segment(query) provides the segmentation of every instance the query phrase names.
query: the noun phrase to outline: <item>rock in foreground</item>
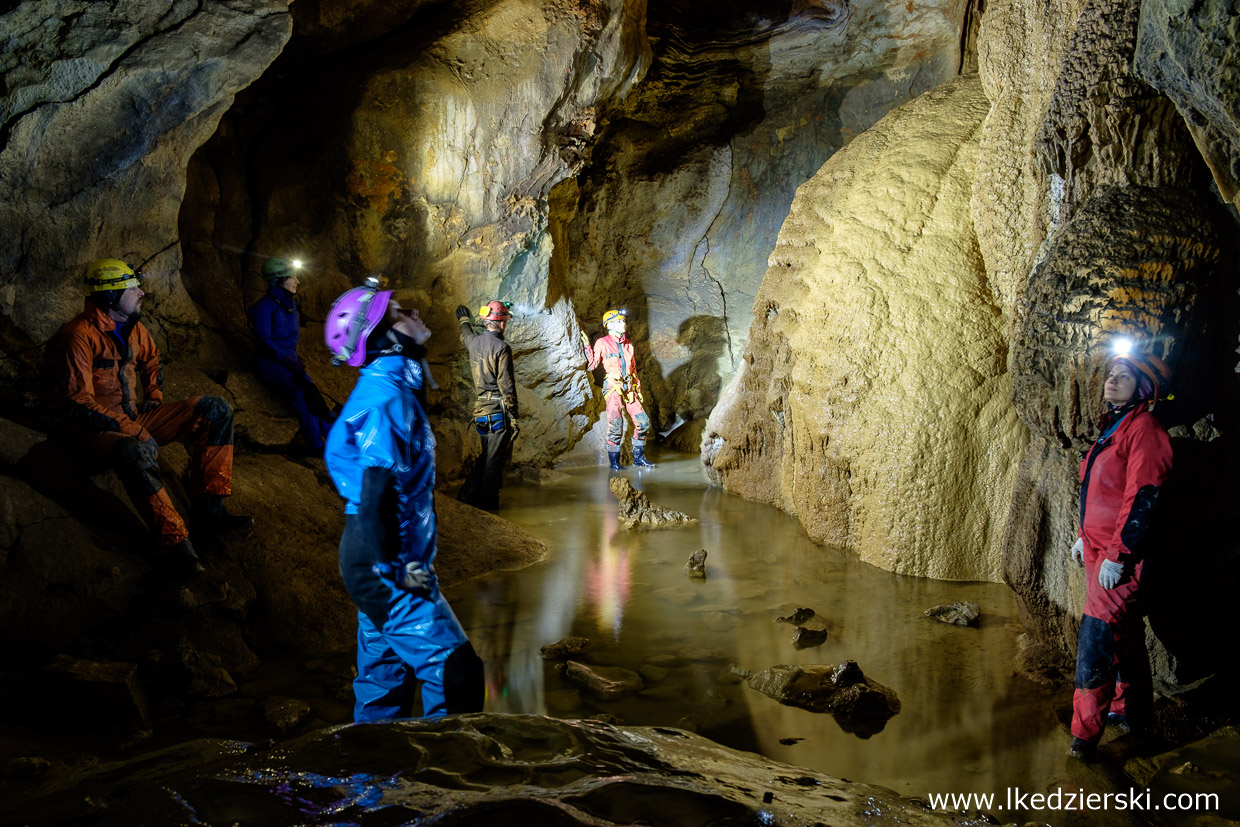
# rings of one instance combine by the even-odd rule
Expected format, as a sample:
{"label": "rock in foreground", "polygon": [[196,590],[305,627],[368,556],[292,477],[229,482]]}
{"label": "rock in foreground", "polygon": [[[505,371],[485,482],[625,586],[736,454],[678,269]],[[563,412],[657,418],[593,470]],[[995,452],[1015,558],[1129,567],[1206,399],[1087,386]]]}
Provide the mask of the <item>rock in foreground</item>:
{"label": "rock in foreground", "polygon": [[957,602],[951,604],[935,606],[925,611],[924,615],[949,624],[963,626],[977,626],[980,619],[980,607],[974,602]]}
{"label": "rock in foreground", "polygon": [[875,813],[885,813],[884,823],[924,825],[957,823],[885,788],[846,781],[727,748],[695,735],[669,728],[617,727],[592,721],[573,722],[528,715],[475,714],[427,722],[401,721],[327,728],[264,750],[239,742],[197,741],[86,775],[72,787],[9,809],[9,816],[22,823],[37,825],[89,822],[94,825],[171,824],[340,824],[373,825],[403,823],[480,824],[504,822],[565,825],[656,824],[830,824],[842,827],[874,823]]}
{"label": "rock in foreground", "polygon": [[803,666],[783,664],[770,667],[750,677],[747,682],[750,687],[786,705],[795,706],[815,712],[830,712],[845,731],[867,738],[881,731],[891,717],[899,712],[900,705],[894,690],[867,679],[854,661],[846,661],[836,666],[817,665]]}

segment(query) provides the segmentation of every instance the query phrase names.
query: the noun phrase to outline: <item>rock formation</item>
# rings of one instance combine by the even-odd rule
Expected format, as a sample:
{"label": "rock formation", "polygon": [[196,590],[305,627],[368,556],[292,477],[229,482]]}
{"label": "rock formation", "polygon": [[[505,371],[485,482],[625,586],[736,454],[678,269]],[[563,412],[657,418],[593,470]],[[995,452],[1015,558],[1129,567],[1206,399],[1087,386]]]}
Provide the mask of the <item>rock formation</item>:
{"label": "rock formation", "polygon": [[609,479],[609,488],[617,500],[618,518],[622,526],[627,529],[638,527],[650,528],[673,527],[696,524],[697,520],[681,512],[653,504],[645,493],[635,488],[626,478],[617,476]]}
{"label": "rock formation", "polygon": [[956,824],[957,820],[884,788],[838,779],[727,748],[687,732],[671,728],[619,727],[593,721],[560,721],[539,715],[457,715],[436,723],[398,721],[324,729],[273,747],[201,740],[125,766],[113,765],[49,799],[36,799],[10,811],[11,818],[34,826],[87,820],[100,825],[174,822],[189,817],[200,823],[388,823],[426,820],[447,823],[490,823],[500,813],[517,823],[550,823],[558,825],[736,823],[828,823],[850,827],[873,823],[875,811],[908,825]]}
{"label": "rock formation", "polygon": [[1002,535],[992,527],[1010,503],[1016,460],[1027,438],[1012,406],[1003,316],[981,260],[969,215],[978,146],[988,105],[977,78],[962,78],[895,111],[834,156],[798,193],[754,306],[762,308],[753,325],[742,366],[711,417],[703,453],[711,474],[730,489],[795,513],[813,538],[856,549],[863,559],[897,572],[953,579],[995,579],[999,573]]}

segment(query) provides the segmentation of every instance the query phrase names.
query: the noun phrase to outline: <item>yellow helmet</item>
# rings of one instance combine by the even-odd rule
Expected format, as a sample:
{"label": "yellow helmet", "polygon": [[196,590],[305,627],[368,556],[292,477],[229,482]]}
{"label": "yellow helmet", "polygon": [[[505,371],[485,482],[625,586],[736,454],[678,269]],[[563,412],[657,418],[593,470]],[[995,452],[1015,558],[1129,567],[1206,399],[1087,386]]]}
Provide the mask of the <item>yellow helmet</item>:
{"label": "yellow helmet", "polygon": [[122,290],[139,285],[142,276],[124,262],[116,259],[105,258],[95,260],[88,265],[85,280],[88,293],[118,290]]}
{"label": "yellow helmet", "polygon": [[617,309],[610,309],[602,316],[602,323],[605,328],[618,319],[623,320],[626,316],[626,311]]}

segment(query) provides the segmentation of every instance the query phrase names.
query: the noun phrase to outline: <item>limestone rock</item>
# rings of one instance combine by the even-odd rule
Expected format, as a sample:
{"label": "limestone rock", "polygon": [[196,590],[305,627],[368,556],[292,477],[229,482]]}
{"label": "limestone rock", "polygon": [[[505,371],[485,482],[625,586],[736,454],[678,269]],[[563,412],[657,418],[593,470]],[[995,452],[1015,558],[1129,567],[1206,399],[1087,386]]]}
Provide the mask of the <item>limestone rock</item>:
{"label": "limestone rock", "polygon": [[1007,338],[998,298],[989,285],[969,218],[975,166],[982,124],[989,108],[979,80],[967,77],[944,85],[891,113],[833,157],[798,192],[757,297],[745,358],[708,423],[702,454],[711,476],[730,490],[796,513],[813,539],[854,548],[863,560],[896,572],[951,579],[999,579],[1002,533],[995,530],[994,516],[1009,506],[1018,457],[1026,445],[1026,432],[1011,406],[1011,379],[1004,356]]}
{"label": "limestone rock", "polygon": [[311,705],[304,700],[277,696],[265,698],[263,702],[264,714],[267,721],[281,732],[286,732],[305,719],[311,713]]}
{"label": "limestone rock", "polygon": [[292,27],[286,3],[275,0],[250,0],[230,4],[152,3],[133,0],[105,5],[59,0],[53,3],[19,3],[4,9],[6,91],[0,113],[6,139],[0,153],[0,224],[7,229],[0,251],[0,312],[37,342],[45,342],[61,323],[80,311],[82,267],[96,256],[126,257],[149,274],[148,308],[156,337],[162,344],[172,332],[196,340],[197,316],[181,282],[177,222],[189,155],[209,137],[234,95],[265,70],[286,42]]}
{"label": "limestone rock", "polygon": [[836,667],[817,665],[813,666],[779,665],[770,667],[749,677],[747,682],[750,687],[784,704],[819,712],[830,712],[844,730],[867,738],[881,731],[891,717],[899,712],[900,704],[892,689],[866,679],[854,662],[849,661]]}
{"label": "limestone rock", "polygon": [[709,6],[649,3],[646,14],[655,54],[653,67],[640,84],[601,119],[594,152],[575,183],[563,186],[564,209],[552,209],[552,223],[562,223],[566,255],[552,257],[553,278],[564,278],[578,302],[583,328],[598,332],[602,313],[615,303],[627,306],[649,413],[664,430],[678,420],[687,422],[666,440],[679,449],[696,450],[706,418],[738,364],[755,312],[755,297],[796,191],[830,157],[892,109],[956,75],[960,59],[960,4],[935,0],[903,6],[872,0],[816,0],[811,3]]}
{"label": "limestone rock", "polygon": [[980,618],[980,607],[974,602],[958,602],[952,604],[936,606],[926,610],[923,615],[949,624],[963,626],[977,626]]}
{"label": "limestone rock", "polygon": [[791,615],[777,617],[776,622],[798,625],[802,624],[814,617],[816,613],[813,609],[807,608],[797,608]]}
{"label": "limestone rock", "polygon": [[[883,788],[798,769],[667,727],[618,727],[595,721],[565,721],[534,715],[472,714],[431,721],[398,721],[324,728],[266,749],[204,739],[82,776],[70,787],[10,809],[8,818],[32,826],[70,820],[101,825],[168,823],[179,812],[192,811],[203,823],[321,823],[422,820],[465,823],[490,822],[498,811],[519,822],[586,826],[609,822],[664,824],[721,823],[831,824],[846,827],[872,824],[874,811],[911,827],[955,824],[958,816],[932,812],[922,803]],[[340,768],[361,761],[367,769],[324,792],[322,767]]]}
{"label": "limestone rock", "polygon": [[27,708],[49,720],[54,725],[53,716],[60,720],[67,709],[74,712],[62,720],[76,728],[95,730],[118,726],[138,727],[146,723],[150,714],[148,701],[138,677],[138,666],[131,663],[79,659],[59,654],[50,664],[34,676],[26,702]]}
{"label": "limestone rock", "polygon": [[1223,198],[1240,209],[1240,79],[1233,68],[1240,62],[1240,27],[1233,5],[1223,0],[1207,0],[1187,6],[1174,0],[1144,0],[1141,5],[1140,24],[1135,62],[1136,73],[1175,103],[1207,165]]}
{"label": "limestone rock", "polygon": [[692,553],[685,567],[686,572],[690,577],[701,578],[705,578],[706,574],[706,561],[707,553],[705,549],[699,549]]}
{"label": "limestone rock", "polygon": [[827,640],[828,632],[826,629],[812,629],[802,626],[798,626],[794,632],[792,639],[794,648],[799,649],[809,648],[819,646]]}
{"label": "limestone rock", "polygon": [[696,524],[696,519],[675,510],[654,505],[644,493],[634,488],[627,478],[617,476],[609,479],[609,488],[617,499],[619,521],[624,528],[672,527]]}
{"label": "limestone rock", "polygon": [[184,648],[179,653],[179,661],[189,678],[189,693],[196,697],[216,698],[231,694],[237,690],[236,684],[228,671],[224,668],[218,655],[196,651],[190,648]]}
{"label": "limestone rock", "polygon": [[570,660],[566,663],[565,677],[583,687],[601,700],[614,700],[641,690],[644,686],[641,676],[630,670],[621,667],[591,666]]}
{"label": "limestone rock", "polygon": [[544,660],[560,660],[580,655],[588,649],[590,643],[589,638],[570,636],[550,644],[545,645],[540,648],[540,654]]}
{"label": "limestone rock", "polygon": [[39,432],[26,428],[19,424],[0,417],[0,468],[11,468],[17,465],[28,453],[32,447],[45,440],[46,436]]}

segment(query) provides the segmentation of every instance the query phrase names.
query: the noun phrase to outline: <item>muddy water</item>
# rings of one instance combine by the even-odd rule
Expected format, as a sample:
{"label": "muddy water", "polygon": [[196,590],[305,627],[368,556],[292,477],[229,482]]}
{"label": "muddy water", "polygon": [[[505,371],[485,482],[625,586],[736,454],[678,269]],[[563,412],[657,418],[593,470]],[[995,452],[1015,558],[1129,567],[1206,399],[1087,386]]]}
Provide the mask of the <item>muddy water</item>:
{"label": "muddy water", "polygon": [[[963,791],[1004,795],[1008,787],[1041,791],[1079,786],[1064,755],[1067,736],[1054,717],[1055,704],[1066,701],[1012,674],[1019,629],[1012,593],[1002,584],[944,582],[894,575],[860,562],[845,551],[813,544],[793,517],[706,486],[696,457],[660,463],[652,472],[623,471],[655,502],[698,517],[699,526],[630,532],[619,527],[605,469],[576,469],[567,484],[509,487],[500,515],[544,539],[554,551],[547,561],[519,572],[499,573],[452,589],[448,596],[488,667],[488,711],[543,713],[572,718],[608,713],[626,724],[688,726],[727,745],[849,779],[881,784],[908,795]],[[855,659],[868,677],[896,690],[903,708],[882,731],[867,740],[844,731],[832,717],[781,705],[727,676],[732,664],[754,672],[775,664],[833,664]],[[539,647],[570,635],[590,638],[587,663],[646,671],[646,690],[618,701],[601,702],[580,691],[539,655]],[[797,650],[792,643],[793,626],[775,620],[799,607],[811,608],[826,621],[830,636],[822,646]],[[922,616],[928,607],[963,600],[975,601],[983,610],[979,629],[950,626]],[[687,577],[683,564],[698,547],[708,550],[706,580]]]}

